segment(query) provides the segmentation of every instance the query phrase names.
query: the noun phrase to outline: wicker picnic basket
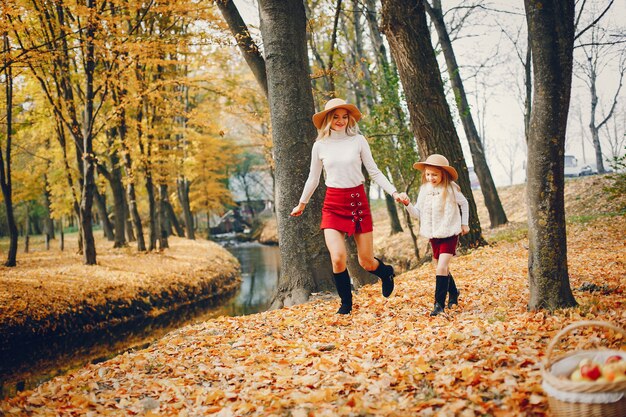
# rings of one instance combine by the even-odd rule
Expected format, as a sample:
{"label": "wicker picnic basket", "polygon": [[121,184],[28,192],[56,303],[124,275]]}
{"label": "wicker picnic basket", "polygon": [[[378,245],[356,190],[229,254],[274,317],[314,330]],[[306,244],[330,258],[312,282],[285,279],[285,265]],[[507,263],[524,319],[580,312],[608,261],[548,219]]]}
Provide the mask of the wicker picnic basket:
{"label": "wicker picnic basket", "polygon": [[553,349],[563,336],[575,329],[582,327],[604,327],[626,336],[626,331],[607,322],[595,321],[582,321],[570,325],[561,330],[552,340],[548,347],[541,371],[543,380],[542,386],[548,397],[549,405],[553,415],[557,417],[626,417],[626,381],[614,382],[588,382],[572,381],[568,378],[583,358],[588,358],[602,364],[611,355],[626,356],[626,352],[622,350],[582,350],[570,352],[552,360]]}

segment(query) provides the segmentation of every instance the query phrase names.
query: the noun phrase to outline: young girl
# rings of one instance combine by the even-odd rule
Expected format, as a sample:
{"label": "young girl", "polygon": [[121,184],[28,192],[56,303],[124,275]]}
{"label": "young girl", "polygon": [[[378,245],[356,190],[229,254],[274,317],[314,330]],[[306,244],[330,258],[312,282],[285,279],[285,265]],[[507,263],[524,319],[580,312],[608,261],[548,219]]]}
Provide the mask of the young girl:
{"label": "young girl", "polygon": [[411,216],[420,219],[420,235],[430,239],[434,260],[436,264],[436,283],[434,308],[430,315],[435,316],[443,312],[447,293],[449,293],[448,308],[458,303],[459,292],[449,271],[449,264],[456,251],[459,235],[469,233],[469,205],[459,186],[454,182],[458,177],[457,171],[449,165],[448,161],[444,156],[437,154],[432,154],[423,162],[419,162],[412,165],[416,169],[422,171],[422,183],[415,206],[405,203],[407,210]]}
{"label": "young girl", "polygon": [[361,119],[361,114],[357,107],[338,98],[327,101],[324,110],[313,115],[313,122],[318,130],[318,136],[312,150],[312,155],[309,175],[304,187],[299,203],[291,212],[291,216],[300,216],[318,185],[323,168],[325,172],[326,194],[322,210],[322,219],[320,228],[324,230],[325,242],[331,256],[334,280],[341,302],[338,314],[350,314],[352,307],[352,298],[350,278],[346,267],[347,253],[345,245],[345,235],[354,235],[360,265],[381,279],[383,297],[389,297],[394,289],[394,269],[373,256],[373,225],[367,197],[363,184],[364,177],[360,167],[364,165],[372,179],[399,202],[409,203],[408,195],[398,192],[378,168],[373,158],[367,141],[359,132],[357,122]]}

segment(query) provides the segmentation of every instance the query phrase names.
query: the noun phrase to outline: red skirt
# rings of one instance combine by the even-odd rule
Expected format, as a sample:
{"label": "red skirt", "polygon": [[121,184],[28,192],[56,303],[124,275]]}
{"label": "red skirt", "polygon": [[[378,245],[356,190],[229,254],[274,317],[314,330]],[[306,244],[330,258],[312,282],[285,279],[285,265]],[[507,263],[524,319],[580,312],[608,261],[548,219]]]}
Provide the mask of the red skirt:
{"label": "red skirt", "polygon": [[356,233],[365,233],[373,231],[373,223],[367,196],[363,185],[350,188],[337,188],[327,187],[326,194],[322,210],[322,219],[320,229],[334,229],[346,233],[350,236]]}

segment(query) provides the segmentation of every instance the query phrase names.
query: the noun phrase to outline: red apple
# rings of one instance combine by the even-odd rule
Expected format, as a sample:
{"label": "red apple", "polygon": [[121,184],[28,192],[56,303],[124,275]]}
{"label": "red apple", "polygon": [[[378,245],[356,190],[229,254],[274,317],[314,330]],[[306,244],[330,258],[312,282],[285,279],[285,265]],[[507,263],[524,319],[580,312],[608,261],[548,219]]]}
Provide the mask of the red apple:
{"label": "red apple", "polygon": [[613,356],[609,356],[605,361],[605,364],[609,364],[614,362],[618,362],[624,359],[619,355],[611,355]]}
{"label": "red apple", "polygon": [[594,381],[596,380],[602,375],[599,366],[596,364],[586,364],[580,367],[581,376],[584,378]]}

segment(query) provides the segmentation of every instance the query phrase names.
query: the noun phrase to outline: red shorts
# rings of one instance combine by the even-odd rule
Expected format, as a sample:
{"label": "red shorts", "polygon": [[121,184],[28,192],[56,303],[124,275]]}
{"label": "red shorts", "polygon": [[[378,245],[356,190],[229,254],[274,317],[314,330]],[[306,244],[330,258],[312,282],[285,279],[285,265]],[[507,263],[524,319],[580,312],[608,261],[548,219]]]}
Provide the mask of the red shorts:
{"label": "red shorts", "polygon": [[434,238],[430,239],[434,259],[439,259],[439,254],[444,253],[456,255],[456,249],[458,242],[459,238],[458,234],[450,237],[444,238]]}
{"label": "red shorts", "polygon": [[339,188],[327,187],[326,194],[322,210],[321,229],[334,229],[346,233],[350,236],[355,233],[365,233],[373,231],[373,223],[367,196],[363,185],[350,188]]}

